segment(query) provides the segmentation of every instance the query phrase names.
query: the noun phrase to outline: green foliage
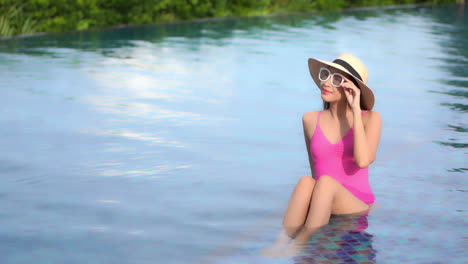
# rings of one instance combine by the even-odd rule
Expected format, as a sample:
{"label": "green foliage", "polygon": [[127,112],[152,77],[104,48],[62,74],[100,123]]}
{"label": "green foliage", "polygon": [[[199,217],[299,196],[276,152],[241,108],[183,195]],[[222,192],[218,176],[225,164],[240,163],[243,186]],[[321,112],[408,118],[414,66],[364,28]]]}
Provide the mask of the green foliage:
{"label": "green foliage", "polygon": [[[20,34],[29,34],[34,32],[35,28],[34,26],[35,22],[31,18],[24,15],[22,11],[22,6],[10,5],[8,9],[2,10],[0,17],[0,36],[10,36]],[[0,3],[3,4],[3,2]]]}
{"label": "green foliage", "polygon": [[317,0],[317,2],[319,10],[336,10],[345,7],[345,1],[343,0],[336,0],[332,1],[326,0]]}
{"label": "green foliage", "polygon": [[50,32],[76,30],[83,30],[125,24],[148,24],[158,22],[185,20],[214,17],[243,16],[262,15],[271,13],[326,10],[334,10],[352,7],[373,6],[416,3],[454,3],[454,0],[327,0],[0,0],[0,36],[6,36],[39,32]]}

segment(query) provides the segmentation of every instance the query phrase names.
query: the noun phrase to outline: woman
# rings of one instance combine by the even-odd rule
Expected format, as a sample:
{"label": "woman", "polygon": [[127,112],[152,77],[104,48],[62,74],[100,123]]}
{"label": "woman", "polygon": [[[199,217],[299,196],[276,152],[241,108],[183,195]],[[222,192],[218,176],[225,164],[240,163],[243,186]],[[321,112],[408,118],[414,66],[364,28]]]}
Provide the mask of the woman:
{"label": "woman", "polygon": [[315,111],[307,112],[303,117],[304,136],[310,162],[311,176],[305,176],[300,179],[291,197],[283,222],[284,228],[288,237],[293,238],[298,242],[304,242],[321,227],[327,224],[332,214],[352,214],[363,215],[367,214],[375,200],[369,181],[368,166],[375,160],[381,133],[381,117],[379,113],[372,111],[375,100],[373,92],[366,84],[368,77],[367,67],[355,56],[345,53],[332,62],[315,59],[309,59],[308,63],[311,76],[321,91],[321,97],[324,103],[324,110],[319,112]]}
{"label": "woman", "polygon": [[304,136],[308,153],[312,176],[305,176],[298,183],[291,198],[283,223],[289,235],[293,236],[297,228],[303,226],[313,228],[320,227],[328,223],[331,214],[346,214],[364,212],[369,210],[375,199],[369,184],[368,167],[375,159],[381,132],[381,116],[376,112],[372,112],[375,100],[372,90],[365,84],[368,78],[368,71],[364,64],[352,54],[341,54],[333,63],[315,59],[309,59],[309,69],[312,77],[320,90],[325,110],[320,112],[308,112],[303,117]]}

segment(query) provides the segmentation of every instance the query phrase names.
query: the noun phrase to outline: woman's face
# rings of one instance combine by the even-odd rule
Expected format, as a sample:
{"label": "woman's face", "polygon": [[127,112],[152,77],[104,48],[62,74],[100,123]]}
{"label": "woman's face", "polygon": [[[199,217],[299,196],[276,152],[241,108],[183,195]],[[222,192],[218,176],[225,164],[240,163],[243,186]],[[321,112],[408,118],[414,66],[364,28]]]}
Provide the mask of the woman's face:
{"label": "woman's face", "polygon": [[[332,76],[331,76],[325,81],[321,81],[320,84],[321,95],[322,99],[326,102],[338,102],[342,100],[346,100],[346,99],[343,88],[341,86],[339,87],[335,87],[332,83]],[[330,70],[331,74],[338,73],[342,74],[341,73],[337,71],[336,72],[333,68],[329,67],[328,69]],[[348,77],[348,76],[341,74],[346,77],[344,83],[348,82],[352,82],[351,81]]]}

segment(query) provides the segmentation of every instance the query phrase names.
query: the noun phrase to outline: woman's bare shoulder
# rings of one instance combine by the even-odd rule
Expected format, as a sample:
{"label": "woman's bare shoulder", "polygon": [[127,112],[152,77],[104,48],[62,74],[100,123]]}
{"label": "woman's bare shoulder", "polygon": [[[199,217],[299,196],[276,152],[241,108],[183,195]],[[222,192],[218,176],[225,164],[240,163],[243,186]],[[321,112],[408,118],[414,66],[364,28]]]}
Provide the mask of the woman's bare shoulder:
{"label": "woman's bare shoulder", "polygon": [[311,137],[315,131],[315,129],[317,121],[318,111],[309,111],[304,114],[302,119],[303,123],[304,131]]}
{"label": "woman's bare shoulder", "polygon": [[318,113],[318,111],[309,111],[305,113],[304,113],[303,117],[303,121],[305,122],[316,121]]}
{"label": "woman's bare shoulder", "polygon": [[370,123],[380,123],[382,122],[382,118],[379,112],[375,111],[369,111],[365,113],[364,113],[363,117],[363,121],[365,125],[369,124]]}

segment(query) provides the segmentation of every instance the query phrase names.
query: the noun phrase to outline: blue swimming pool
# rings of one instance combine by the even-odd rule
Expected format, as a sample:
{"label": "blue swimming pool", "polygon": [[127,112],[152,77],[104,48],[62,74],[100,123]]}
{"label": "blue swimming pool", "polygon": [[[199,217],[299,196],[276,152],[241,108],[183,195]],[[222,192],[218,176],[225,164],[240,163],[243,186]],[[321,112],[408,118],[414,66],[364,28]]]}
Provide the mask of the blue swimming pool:
{"label": "blue swimming pool", "polygon": [[[318,14],[302,14],[167,24],[55,34],[0,41],[1,148],[0,161],[0,262],[4,264],[23,263],[467,263],[467,216],[468,46],[467,9],[462,6],[438,6],[368,9]],[[370,169],[371,180],[378,202],[376,209],[365,219],[367,228],[357,231],[340,229],[344,220],[335,220],[313,238],[299,257],[272,260],[259,255],[259,251],[273,242],[281,228],[282,217],[292,190],[300,177],[310,174],[303,140],[301,117],[307,111],[322,109],[320,95],[308,73],[307,58],[316,57],[332,60],[343,51],[357,54],[370,68],[369,84],[377,95],[375,110],[383,116],[383,133],[377,160]]]}

